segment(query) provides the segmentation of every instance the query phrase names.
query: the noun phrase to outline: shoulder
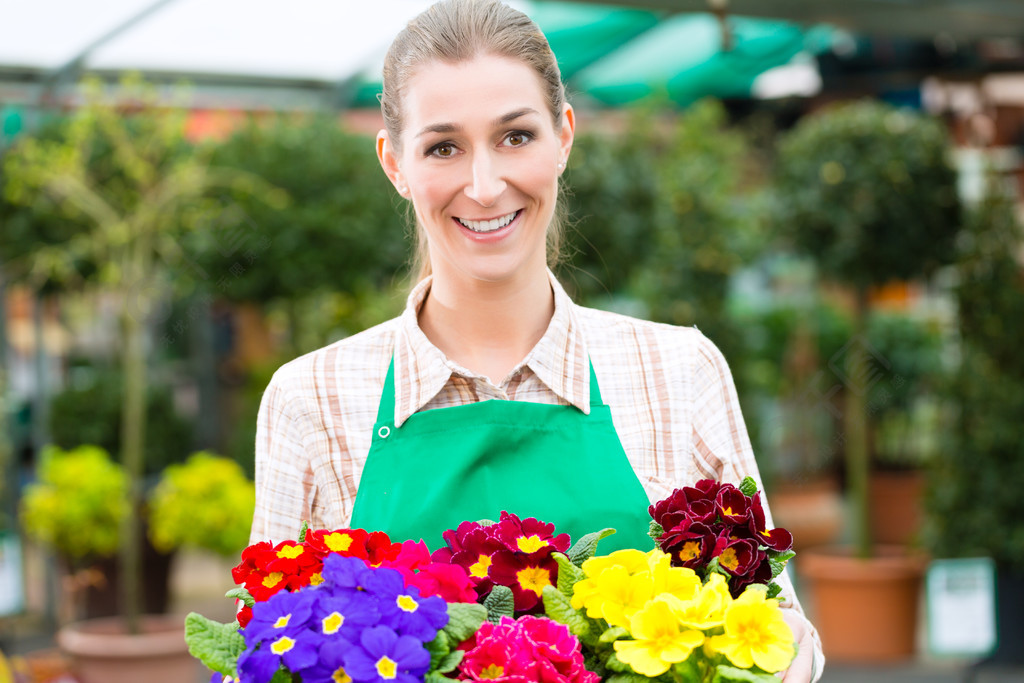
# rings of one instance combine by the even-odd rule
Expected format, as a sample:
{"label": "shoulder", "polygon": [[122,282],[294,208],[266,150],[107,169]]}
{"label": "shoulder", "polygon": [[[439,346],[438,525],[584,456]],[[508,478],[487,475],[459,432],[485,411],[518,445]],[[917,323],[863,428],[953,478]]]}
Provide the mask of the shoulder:
{"label": "shoulder", "polygon": [[696,372],[728,372],[728,365],[718,347],[696,327],[685,327],[650,321],[618,313],[583,307],[576,305],[575,313],[592,354],[599,355],[610,355],[641,358],[655,356],[666,366]]}
{"label": "shoulder", "polygon": [[272,378],[267,390],[283,394],[294,400],[322,399],[325,395],[374,385],[378,394],[393,352],[395,338],[400,318],[395,318],[300,356],[280,366]]}

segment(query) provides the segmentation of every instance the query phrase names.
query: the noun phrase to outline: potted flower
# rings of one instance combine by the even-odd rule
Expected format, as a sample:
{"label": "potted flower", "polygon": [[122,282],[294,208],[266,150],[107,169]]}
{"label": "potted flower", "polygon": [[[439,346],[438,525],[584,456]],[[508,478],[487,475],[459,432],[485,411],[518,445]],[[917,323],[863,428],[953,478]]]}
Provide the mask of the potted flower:
{"label": "potted flower", "polygon": [[[949,136],[939,121],[872,101],[839,105],[804,119],[780,141],[778,173],[779,226],[796,249],[815,258],[821,277],[844,287],[852,306],[853,336],[828,363],[843,384],[843,442],[848,496],[853,516],[854,548],[844,553],[804,554],[799,567],[815,596],[816,618],[828,656],[838,659],[892,659],[910,656],[915,650],[916,603],[924,559],[874,546],[868,523],[869,424],[868,392],[885,374],[884,359],[871,345],[867,330],[869,291],[890,282],[924,277],[953,259],[955,242],[961,224],[955,172],[948,162]],[[891,574],[890,583],[879,583],[878,570]],[[849,596],[850,587],[864,590],[863,595]],[[902,617],[891,612],[898,605],[904,610]]]}
{"label": "potted flower", "polygon": [[105,450],[97,446],[84,445],[65,451],[56,446],[48,446],[41,452],[37,481],[26,486],[19,512],[24,533],[31,539],[54,550],[64,578],[62,583],[71,589],[65,596],[64,619],[80,618],[85,611],[86,588],[90,586],[102,587],[108,578],[101,565],[115,557],[120,543],[119,528],[128,510],[126,501],[127,479],[122,467],[113,461]]}
{"label": "potted flower", "polygon": [[247,546],[255,502],[255,486],[236,461],[206,451],[193,453],[185,463],[172,465],[166,468],[148,500],[149,536],[155,547],[165,552],[184,547],[206,550],[222,556],[234,556]]}

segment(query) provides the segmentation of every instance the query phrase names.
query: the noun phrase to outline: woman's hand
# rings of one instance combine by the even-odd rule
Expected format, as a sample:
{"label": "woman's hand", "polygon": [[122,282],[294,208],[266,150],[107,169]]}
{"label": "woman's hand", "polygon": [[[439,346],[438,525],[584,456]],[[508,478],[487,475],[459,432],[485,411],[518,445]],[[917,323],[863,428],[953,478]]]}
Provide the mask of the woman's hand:
{"label": "woman's hand", "polygon": [[782,613],[794,636],[794,639],[798,646],[798,653],[791,665],[784,673],[783,680],[787,683],[809,683],[812,679],[814,655],[814,640],[803,616],[799,613],[792,609],[783,608]]}

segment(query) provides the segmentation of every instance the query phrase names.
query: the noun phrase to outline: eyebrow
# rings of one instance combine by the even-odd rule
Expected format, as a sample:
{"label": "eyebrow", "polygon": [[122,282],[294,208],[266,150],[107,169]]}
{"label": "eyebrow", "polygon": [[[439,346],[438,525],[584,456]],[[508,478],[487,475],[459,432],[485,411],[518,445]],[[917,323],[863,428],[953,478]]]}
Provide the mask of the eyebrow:
{"label": "eyebrow", "polygon": [[[538,114],[537,110],[530,107],[525,107],[520,109],[514,110],[499,117],[493,121],[492,126],[501,126],[509,123],[524,116],[532,114]],[[439,133],[443,134],[456,132],[461,128],[454,123],[438,123],[426,126],[416,134],[416,138],[429,133]]]}

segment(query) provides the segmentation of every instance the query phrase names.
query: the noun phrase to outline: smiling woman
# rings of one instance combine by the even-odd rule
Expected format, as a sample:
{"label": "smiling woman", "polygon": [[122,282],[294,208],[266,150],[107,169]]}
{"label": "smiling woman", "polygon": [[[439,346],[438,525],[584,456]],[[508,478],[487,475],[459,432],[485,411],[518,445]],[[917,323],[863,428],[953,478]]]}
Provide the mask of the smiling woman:
{"label": "smiling woman", "polygon": [[[734,483],[759,476],[727,364],[718,349],[696,329],[662,325],[574,305],[547,266],[558,239],[558,184],[573,143],[576,121],[547,40],[527,17],[495,0],[442,0],[409,23],[393,43],[385,62],[382,104],[386,127],[375,141],[382,168],[401,195],[413,204],[423,268],[402,316],[301,357],[280,368],[265,392],[259,414],[256,453],[257,502],[251,541],[289,539],[304,520],[314,528],[360,527],[433,544],[464,520],[494,519],[503,511],[548,522],[575,539],[594,528],[614,527],[618,532],[601,543],[602,549],[650,549],[648,505],[704,477]],[[784,611],[801,648],[786,680],[809,681],[821,667],[821,648],[815,631],[804,617],[786,575],[781,576]]]}

